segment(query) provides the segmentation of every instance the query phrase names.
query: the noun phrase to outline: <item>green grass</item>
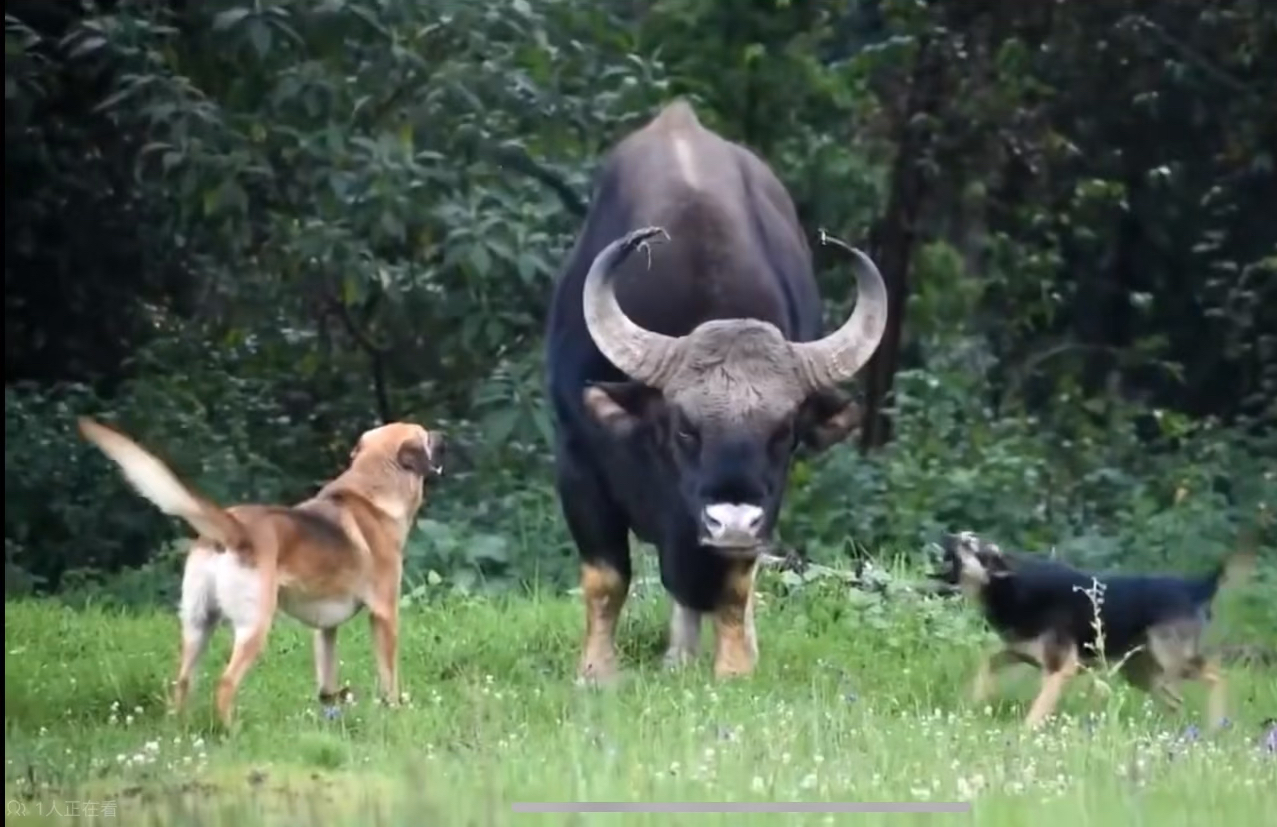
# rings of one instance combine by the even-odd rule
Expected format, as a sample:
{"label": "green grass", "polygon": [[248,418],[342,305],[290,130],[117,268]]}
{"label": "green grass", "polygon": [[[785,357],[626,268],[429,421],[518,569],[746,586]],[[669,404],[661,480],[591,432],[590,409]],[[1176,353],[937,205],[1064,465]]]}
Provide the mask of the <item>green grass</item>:
{"label": "green grass", "polygon": [[[758,617],[763,660],[755,677],[725,684],[710,679],[708,655],[683,674],[668,674],[658,665],[668,603],[650,583],[636,588],[620,631],[627,679],[613,692],[584,691],[571,685],[583,618],[576,598],[449,599],[405,607],[400,670],[410,705],[389,711],[368,702],[374,676],[365,622],[351,623],[340,638],[341,678],[356,688],[357,700],[330,721],[314,702],[309,634],[286,618],[276,625],[267,653],[243,685],[236,728],[227,734],[214,724],[210,690],[229,648],[223,631],[206,659],[187,718],[168,715],[163,704],[176,656],[176,622],[171,613],[125,615],[73,610],[46,601],[5,604],[6,795],[10,809],[70,811],[69,801],[115,804],[115,824],[323,825],[881,823],[1129,825],[1260,824],[1277,808],[1277,758],[1258,747],[1262,720],[1277,713],[1277,675],[1256,666],[1229,669],[1232,726],[1215,736],[1185,737],[1202,710],[1203,691],[1187,687],[1188,711],[1176,717],[1116,681],[1107,695],[1085,675],[1069,687],[1059,716],[1038,734],[1024,734],[1019,724],[1037,682],[1029,670],[1008,672],[994,706],[973,709],[965,698],[976,656],[990,641],[971,611],[960,603],[898,595],[885,600],[822,582],[781,598],[770,575]],[[952,801],[974,797],[973,815],[544,815],[511,813],[516,801]],[[1261,595],[1234,593],[1221,598],[1219,629],[1231,642],[1272,643],[1273,609]],[[30,815],[5,817],[14,824],[55,822]]]}

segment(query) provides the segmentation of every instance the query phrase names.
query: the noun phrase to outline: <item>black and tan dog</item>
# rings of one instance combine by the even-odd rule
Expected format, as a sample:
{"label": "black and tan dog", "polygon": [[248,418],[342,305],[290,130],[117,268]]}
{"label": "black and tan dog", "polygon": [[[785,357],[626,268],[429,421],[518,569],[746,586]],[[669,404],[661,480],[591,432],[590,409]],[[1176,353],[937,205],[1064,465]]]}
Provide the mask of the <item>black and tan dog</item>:
{"label": "black and tan dog", "polygon": [[185,703],[196,666],[218,621],[226,620],[234,631],[233,651],[217,688],[216,706],[224,723],[231,724],[234,698],[241,681],[262,650],[278,608],[314,629],[315,664],[321,702],[332,702],[338,696],[336,646],[337,628],[366,607],[370,616],[381,697],[389,703],[398,703],[397,655],[403,546],[424,497],[426,480],[440,474],[444,445],[441,435],[414,423],[395,422],[364,432],[352,452],[349,466],[308,500],[296,505],[243,504],[225,507],[207,500],[175,475],[159,458],[118,431],[83,417],[78,423],[82,434],[117,464],[132,487],[164,513],[184,519],[199,536],[187,555],[180,602],[182,646],[173,704],[179,711]]}
{"label": "black and tan dog", "polygon": [[977,703],[989,696],[996,671],[1018,662],[1033,665],[1042,670],[1042,685],[1025,722],[1035,728],[1053,713],[1066,683],[1086,664],[1099,660],[1120,665],[1121,674],[1134,685],[1160,697],[1176,710],[1184,703],[1175,685],[1185,680],[1199,680],[1210,686],[1209,717],[1217,725],[1225,716],[1225,683],[1215,660],[1206,654],[1201,637],[1211,617],[1211,603],[1224,582],[1233,582],[1254,563],[1251,551],[1233,553],[1210,574],[1194,577],[1166,575],[1095,575],[1040,556],[1005,551],[970,532],[944,535],[941,545],[942,565],[934,577],[957,586],[978,605],[986,619],[1003,640],[1002,648],[982,659],[972,692]]}

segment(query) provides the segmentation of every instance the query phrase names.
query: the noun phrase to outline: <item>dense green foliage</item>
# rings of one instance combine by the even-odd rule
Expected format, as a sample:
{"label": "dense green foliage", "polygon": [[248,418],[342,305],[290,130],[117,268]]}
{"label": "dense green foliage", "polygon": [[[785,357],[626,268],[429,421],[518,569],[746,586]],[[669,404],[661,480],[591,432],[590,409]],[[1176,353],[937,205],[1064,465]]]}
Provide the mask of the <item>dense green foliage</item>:
{"label": "dense green foliage", "polygon": [[[5,592],[93,590],[132,603],[171,596],[177,555],[164,550],[183,530],[142,503],[72,429],[76,413],[116,420],[218,500],[301,498],[340,466],[358,433],[383,418],[414,418],[445,430],[458,450],[409,549],[409,581],[468,589],[571,580],[573,555],[551,489],[540,341],[551,284],[588,201],[590,174],[602,150],[676,94],[691,97],[705,122],[760,151],[790,187],[812,235],[821,227],[868,248],[891,283],[892,327],[863,384],[872,416],[861,438],[795,471],[783,536],[828,563],[859,549],[913,553],[940,528],[968,527],[1091,562],[1208,564],[1277,493],[1277,189],[1272,148],[1277,145],[1277,6],[1260,0],[960,3],[913,0],[606,0],[378,0],[47,3],[6,3]],[[845,265],[817,257],[831,321],[853,301]]]}

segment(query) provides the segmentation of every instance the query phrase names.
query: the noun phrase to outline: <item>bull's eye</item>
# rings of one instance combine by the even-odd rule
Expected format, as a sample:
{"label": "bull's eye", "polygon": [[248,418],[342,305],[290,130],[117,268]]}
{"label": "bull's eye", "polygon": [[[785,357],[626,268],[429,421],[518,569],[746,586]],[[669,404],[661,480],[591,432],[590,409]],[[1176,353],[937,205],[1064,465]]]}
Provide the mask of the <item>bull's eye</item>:
{"label": "bull's eye", "polygon": [[695,447],[698,442],[698,437],[694,432],[686,428],[680,428],[677,432],[677,436],[680,442],[687,447]]}

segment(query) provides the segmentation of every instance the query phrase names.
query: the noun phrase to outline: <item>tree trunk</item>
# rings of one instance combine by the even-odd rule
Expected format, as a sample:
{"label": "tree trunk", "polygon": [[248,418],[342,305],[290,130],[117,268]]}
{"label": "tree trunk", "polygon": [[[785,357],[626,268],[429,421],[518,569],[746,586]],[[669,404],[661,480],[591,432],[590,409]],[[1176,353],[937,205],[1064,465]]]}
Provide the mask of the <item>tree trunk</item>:
{"label": "tree trunk", "polygon": [[920,40],[904,104],[898,118],[898,150],[893,165],[888,201],[885,212],[874,231],[871,249],[885,280],[889,296],[887,325],[881,344],[866,368],[865,415],[861,427],[860,446],[862,453],[890,441],[892,425],[885,409],[899,363],[904,311],[910,291],[909,270],[916,239],[916,224],[927,195],[927,182],[921,161],[930,148],[929,128],[917,116],[921,114],[936,115],[940,68],[929,39]]}

